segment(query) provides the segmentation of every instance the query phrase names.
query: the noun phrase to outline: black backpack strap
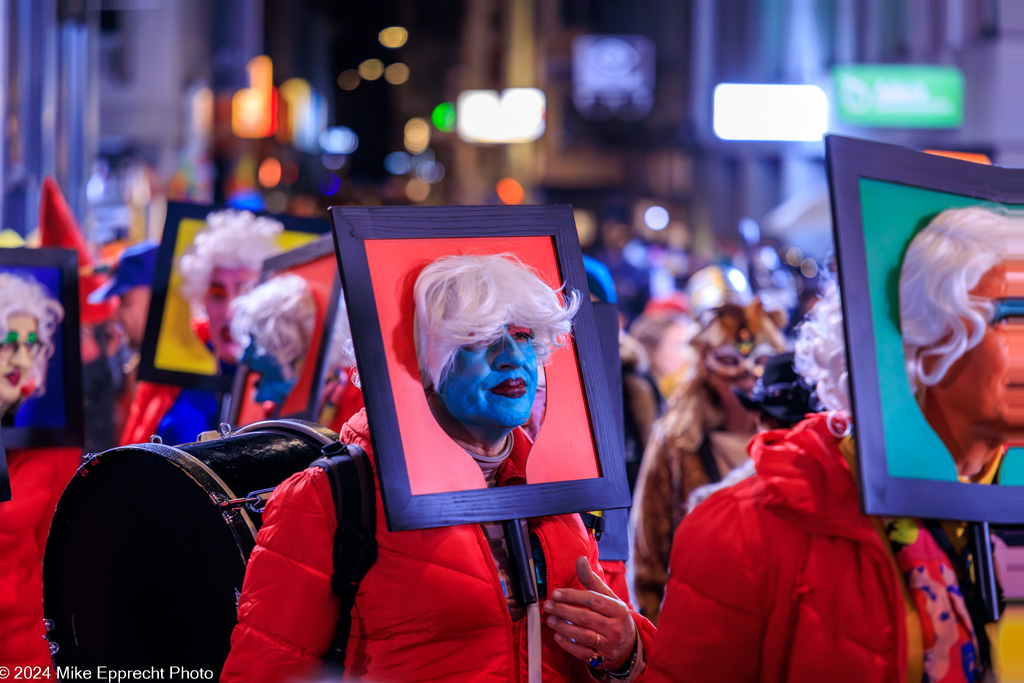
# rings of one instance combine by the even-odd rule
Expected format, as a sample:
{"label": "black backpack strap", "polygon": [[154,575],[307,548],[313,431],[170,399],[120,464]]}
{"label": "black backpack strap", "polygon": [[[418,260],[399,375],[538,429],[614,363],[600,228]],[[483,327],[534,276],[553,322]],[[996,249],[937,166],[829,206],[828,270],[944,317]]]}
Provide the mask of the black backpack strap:
{"label": "black backpack strap", "polygon": [[376,519],[376,501],[374,481],[366,453],[358,446],[333,442],[322,449],[323,457],[311,464],[325,470],[330,480],[337,516],[337,526],[333,550],[334,574],[332,578],[332,590],[341,599],[338,622],[330,648],[324,659],[326,666],[341,673],[344,669],[347,643],[351,626],[351,612],[360,582],[377,558],[377,547],[375,539]]}
{"label": "black backpack strap", "polygon": [[596,540],[599,542],[606,527],[606,521],[602,515],[588,512],[581,512],[579,514],[583,522],[584,526],[594,534]]}

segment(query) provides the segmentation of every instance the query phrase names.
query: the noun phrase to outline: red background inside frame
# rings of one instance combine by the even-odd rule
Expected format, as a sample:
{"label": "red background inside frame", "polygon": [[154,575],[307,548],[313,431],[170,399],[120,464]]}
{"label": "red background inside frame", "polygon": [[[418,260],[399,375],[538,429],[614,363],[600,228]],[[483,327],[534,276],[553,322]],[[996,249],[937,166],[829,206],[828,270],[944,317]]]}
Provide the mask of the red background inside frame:
{"label": "red background inside frame", "polygon": [[[424,266],[445,255],[514,253],[552,288],[562,286],[552,237],[538,236],[509,238],[365,240],[365,245],[374,295],[376,300],[384,348],[412,496],[486,487],[477,463],[447,436],[432,416],[420,381],[413,337],[413,284]],[[527,480],[529,484],[599,478],[599,463],[589,423],[573,342],[553,352],[545,371],[547,380],[546,415],[527,464]]]}

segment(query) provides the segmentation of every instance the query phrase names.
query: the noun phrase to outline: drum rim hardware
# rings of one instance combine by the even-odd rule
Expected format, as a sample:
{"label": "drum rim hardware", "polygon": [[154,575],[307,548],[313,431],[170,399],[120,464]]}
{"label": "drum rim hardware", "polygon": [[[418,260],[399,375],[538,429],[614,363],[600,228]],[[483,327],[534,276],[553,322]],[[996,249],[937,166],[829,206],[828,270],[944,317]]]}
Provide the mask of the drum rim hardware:
{"label": "drum rim hardware", "polygon": [[256,514],[262,514],[269,499],[270,495],[277,487],[271,487],[250,492],[246,497],[230,499],[225,496],[217,494],[212,494],[211,496],[216,504],[227,514],[236,512],[244,506]]}

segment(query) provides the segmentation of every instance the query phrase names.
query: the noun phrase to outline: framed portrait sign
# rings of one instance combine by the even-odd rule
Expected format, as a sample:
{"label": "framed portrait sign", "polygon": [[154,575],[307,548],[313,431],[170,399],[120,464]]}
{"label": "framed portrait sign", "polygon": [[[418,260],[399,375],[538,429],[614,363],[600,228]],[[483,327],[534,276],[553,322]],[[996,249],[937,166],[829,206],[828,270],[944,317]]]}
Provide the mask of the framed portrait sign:
{"label": "framed portrait sign", "polygon": [[317,422],[324,385],[323,377],[339,302],[341,288],[333,237],[326,234],[310,243],[265,261],[260,280],[261,285],[279,276],[294,275],[304,280],[315,303],[315,315],[310,335],[298,365],[295,383],[281,404],[270,409],[255,399],[260,376],[243,359],[239,364],[233,387],[230,421],[233,426],[243,426],[269,418],[292,418]]}
{"label": "framed portrait sign", "polygon": [[[571,207],[566,206],[333,208],[331,212],[344,292],[370,427],[372,446],[389,530],[403,530],[624,507],[630,503],[621,447],[613,419],[597,333]],[[413,287],[424,267],[441,258],[464,255],[506,255],[514,257],[563,300],[567,291],[579,292],[583,303],[572,320],[572,333],[566,344],[554,350],[543,368],[546,386],[543,419],[526,461],[525,484],[487,488],[478,463],[443,430],[432,413],[420,372],[415,341]]]}
{"label": "framed portrait sign", "polygon": [[54,248],[0,248],[0,401],[0,424],[3,430],[4,445],[8,448],[33,448],[53,446],[79,446],[83,443],[82,376],[80,344],[78,258],[74,250]]}
{"label": "framed portrait sign", "polygon": [[[203,264],[204,255],[196,248],[197,238],[208,231],[207,216],[225,209],[208,205],[169,202],[152,282],[152,298],[140,357],[139,378],[147,381],[222,392],[231,391],[236,358],[229,358],[238,351],[222,352],[232,343],[225,322],[230,302],[236,295],[250,289],[258,280],[264,259],[305,245],[329,231],[329,223],[324,219],[265,214],[269,218],[282,223],[285,229],[272,237],[272,244],[265,244],[255,230],[247,234],[226,237],[217,247],[208,250],[208,263]],[[260,252],[255,269],[225,266],[222,276],[217,275],[225,253],[234,257],[243,252],[248,261],[256,251]],[[207,280],[199,285],[194,274],[190,279],[182,269],[183,256],[197,256],[192,271],[201,273]],[[196,286],[204,290],[197,294]]]}
{"label": "framed portrait sign", "polygon": [[9,472],[6,457],[6,452],[3,441],[3,429],[0,425],[0,502],[5,502],[11,500],[12,495],[10,483]]}
{"label": "framed portrait sign", "polygon": [[[1013,426],[1020,416],[1024,343],[1024,278],[1018,277],[1023,255],[1013,251],[1024,243],[1020,212],[1024,207],[1024,171],[972,163],[879,143],[829,136],[826,145],[839,280],[843,309],[853,417],[863,509],[867,514],[1006,523],[1024,523],[1024,444],[1018,441],[1024,432]],[[902,317],[921,307],[916,304],[901,307],[900,284],[910,241],[927,229],[931,238],[933,219],[944,210],[978,206],[1008,217],[999,248],[990,248],[992,262],[1006,268],[1005,287],[991,299],[994,313],[984,324],[1006,343],[999,354],[983,344],[970,348],[958,357],[972,366],[952,364],[934,387],[957,386],[959,406],[942,414],[922,406],[936,390],[919,381],[916,392],[907,367],[931,368],[934,361],[905,357],[904,333],[910,323]],[[961,477],[948,438],[954,420],[974,420],[970,412],[983,405],[992,405],[1000,417],[995,420],[993,453],[1004,443],[1005,455],[988,461],[987,483],[975,483],[980,477]],[[926,300],[948,295],[941,284],[912,289]],[[934,252],[914,252],[929,254],[923,270],[939,269],[946,257]]]}

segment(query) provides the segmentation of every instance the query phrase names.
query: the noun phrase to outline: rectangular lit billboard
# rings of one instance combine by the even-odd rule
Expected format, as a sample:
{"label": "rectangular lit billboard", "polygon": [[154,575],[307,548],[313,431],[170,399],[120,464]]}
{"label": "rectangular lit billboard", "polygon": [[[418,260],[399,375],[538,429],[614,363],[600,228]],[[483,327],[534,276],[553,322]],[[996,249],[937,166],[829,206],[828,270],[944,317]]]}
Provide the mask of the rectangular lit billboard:
{"label": "rectangular lit billboard", "polygon": [[833,73],[836,95],[836,108],[839,120],[846,124],[875,127],[926,128],[955,128],[963,124],[964,79],[960,70],[954,67],[927,65],[881,65],[846,65],[833,67]]}

